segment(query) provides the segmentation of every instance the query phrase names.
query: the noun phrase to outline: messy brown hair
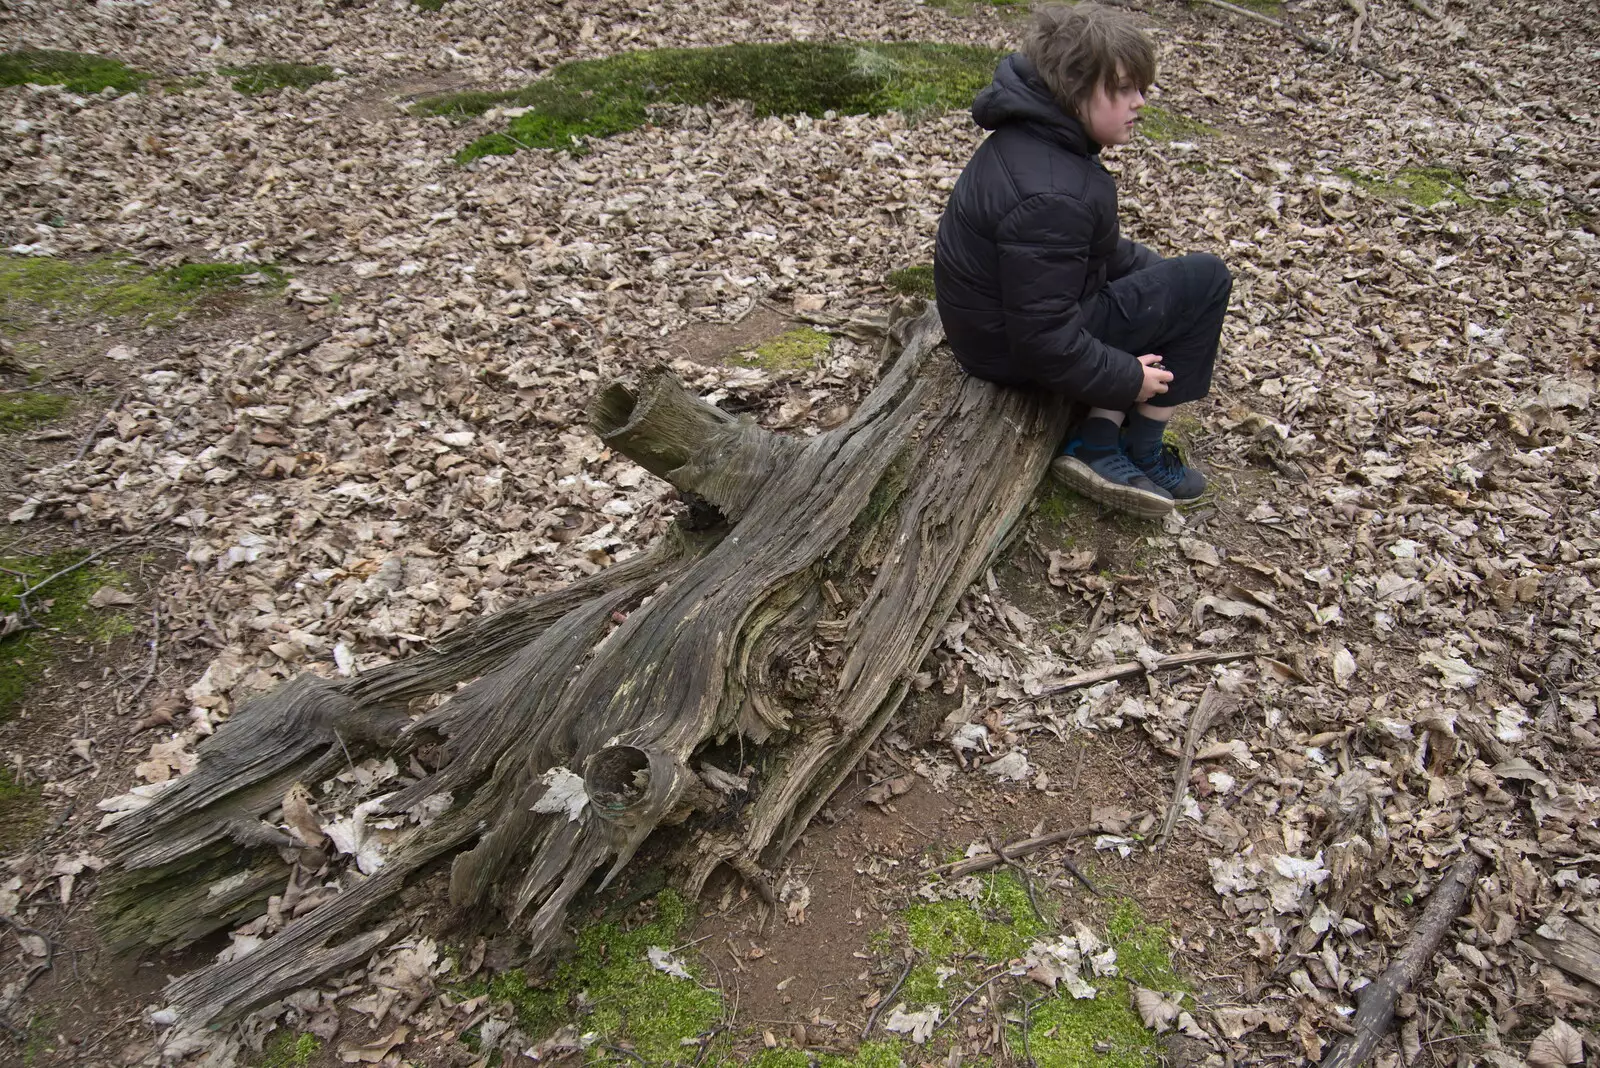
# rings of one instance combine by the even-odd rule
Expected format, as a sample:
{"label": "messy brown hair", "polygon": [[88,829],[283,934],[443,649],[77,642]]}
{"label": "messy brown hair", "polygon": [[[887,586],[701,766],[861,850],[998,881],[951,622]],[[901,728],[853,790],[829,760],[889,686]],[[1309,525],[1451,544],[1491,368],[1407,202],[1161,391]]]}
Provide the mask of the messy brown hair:
{"label": "messy brown hair", "polygon": [[1154,45],[1130,15],[1110,7],[1087,2],[1070,7],[1054,5],[1038,8],[1022,50],[1060,106],[1071,115],[1079,116],[1098,85],[1104,85],[1109,93],[1116,88],[1120,76],[1131,79],[1143,90],[1155,81],[1156,61]]}

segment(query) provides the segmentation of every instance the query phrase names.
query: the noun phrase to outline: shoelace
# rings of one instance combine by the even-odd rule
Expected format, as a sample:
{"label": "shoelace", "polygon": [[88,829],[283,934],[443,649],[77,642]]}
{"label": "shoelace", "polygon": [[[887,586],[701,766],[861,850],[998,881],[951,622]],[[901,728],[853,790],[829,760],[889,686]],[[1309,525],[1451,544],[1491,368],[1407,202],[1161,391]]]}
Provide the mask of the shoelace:
{"label": "shoelace", "polygon": [[1180,452],[1175,446],[1164,442],[1159,452],[1146,466],[1140,465],[1144,474],[1157,484],[1165,488],[1177,485],[1182,479],[1186,472]]}
{"label": "shoelace", "polygon": [[1086,462],[1101,476],[1120,483],[1130,484],[1136,479],[1142,479],[1148,477],[1125,453],[1120,451]]}

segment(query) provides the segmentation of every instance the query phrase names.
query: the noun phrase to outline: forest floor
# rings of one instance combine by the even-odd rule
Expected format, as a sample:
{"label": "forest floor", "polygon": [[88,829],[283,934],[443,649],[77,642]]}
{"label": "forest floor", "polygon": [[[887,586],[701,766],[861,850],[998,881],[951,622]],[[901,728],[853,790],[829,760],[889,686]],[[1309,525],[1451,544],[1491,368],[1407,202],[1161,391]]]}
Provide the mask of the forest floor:
{"label": "forest floor", "polygon": [[[634,860],[627,883],[575,911],[571,953],[545,978],[523,970],[515,931],[450,913],[436,872],[405,895],[406,936],[371,962],[198,1043],[161,1024],[165,979],[271,936],[267,915],[169,956],[112,954],[92,923],[104,823],[193,766],[196,746],[244,699],[304,670],[348,674],[412,653],[460,624],[643,551],[681,508],[672,489],[598,444],[583,413],[601,383],[667,362],[701,395],[793,434],[834,426],[871,387],[879,363],[872,325],[900,295],[926,287],[938,213],[981,132],[951,99],[1025,28],[1020,9],[979,3],[687,0],[668,5],[543,1],[56,4],[18,0],[0,8],[0,101],[13,128],[0,149],[0,642],[0,1060],[31,1065],[644,1062],[864,1065],[1309,1063],[1324,1056],[1454,860],[1471,850],[1485,868],[1376,1063],[1554,1065],[1598,1056],[1600,888],[1600,401],[1600,83],[1593,79],[1600,15],[1588,0],[1248,3],[1340,49],[1318,52],[1282,29],[1204,5],[1135,1],[1161,52],[1142,137],[1105,157],[1120,186],[1124,233],[1164,253],[1215,252],[1236,275],[1214,393],[1176,428],[1215,492],[1164,526],[1120,520],[1045,485],[1009,552],[964,599],[903,711],[776,874],[778,909],[731,880],[690,906],[661,888],[658,841]],[[476,97],[419,113],[418,100],[561,81],[560,65],[632,50],[791,42],[938,42],[971,50],[848,53],[898,111],[798,115],[746,99],[639,107],[609,128],[531,123],[555,96]],[[312,789],[328,828],[412,771],[365,760]],[[1187,723],[1208,689],[1225,704],[1202,738],[1171,841],[1159,843]],[[968,879],[933,879],[929,869],[1035,834],[1084,831]],[[323,900],[363,875],[336,850],[316,874]],[[1132,664],[1122,678],[1045,693],[1076,673]],[[109,55],[125,67],[26,53],[42,49]],[[1200,651],[1214,663],[1163,670],[1160,657]]]}

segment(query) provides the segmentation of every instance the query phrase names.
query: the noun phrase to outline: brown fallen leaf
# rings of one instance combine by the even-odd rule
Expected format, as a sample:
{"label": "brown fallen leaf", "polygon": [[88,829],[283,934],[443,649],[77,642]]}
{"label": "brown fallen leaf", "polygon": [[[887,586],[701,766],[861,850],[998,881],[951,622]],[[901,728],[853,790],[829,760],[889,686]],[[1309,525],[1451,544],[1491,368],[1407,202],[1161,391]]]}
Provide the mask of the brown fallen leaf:
{"label": "brown fallen leaf", "polygon": [[1583,1063],[1583,1040],[1578,1031],[1564,1020],[1557,1019],[1555,1023],[1536,1036],[1529,1047],[1526,1059],[1529,1068],[1563,1068],[1567,1065]]}
{"label": "brown fallen leaf", "polygon": [[376,1063],[383,1060],[394,1048],[403,1044],[409,1035],[410,1029],[407,1025],[400,1025],[387,1036],[361,1046],[349,1046],[339,1049],[339,1059],[347,1063]]}
{"label": "brown fallen leaf", "polygon": [[128,593],[110,586],[102,586],[89,598],[88,603],[91,607],[100,608],[135,605],[138,599]]}
{"label": "brown fallen leaf", "polygon": [[326,838],[319,818],[313,806],[309,789],[301,783],[297,782],[288,787],[282,803],[284,821],[297,838],[308,848],[318,848]]}

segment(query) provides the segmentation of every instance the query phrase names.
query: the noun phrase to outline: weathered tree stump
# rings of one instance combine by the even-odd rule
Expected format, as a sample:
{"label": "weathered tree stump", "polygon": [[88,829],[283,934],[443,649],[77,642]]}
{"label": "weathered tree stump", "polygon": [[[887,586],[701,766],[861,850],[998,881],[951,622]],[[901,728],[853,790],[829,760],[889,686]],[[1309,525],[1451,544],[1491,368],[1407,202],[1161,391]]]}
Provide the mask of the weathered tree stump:
{"label": "weathered tree stump", "polygon": [[[115,945],[174,948],[251,915],[290,878],[289,849],[301,844],[276,825],[286,791],[297,782],[314,783],[366,753],[424,757],[427,776],[384,801],[386,812],[444,811],[412,832],[373,876],[290,922],[252,953],[181,976],[166,991],[182,1025],[219,1025],[367,956],[391,934],[372,915],[418,871],[451,855],[449,898],[458,907],[496,906],[540,949],[558,934],[569,904],[602,865],[614,876],[654,828],[712,797],[693,766],[698,751],[740,736],[757,771],[738,826],[692,830],[674,861],[679,883],[692,895],[723,862],[750,876],[778,862],[889,720],[962,593],[1006,540],[1066,428],[1065,405],[967,378],[941,349],[938,319],[932,310],[895,323],[881,380],[845,426],[809,439],[777,436],[693,397],[665,370],[603,391],[592,409],[592,424],[606,443],[717,511],[712,525],[680,523],[647,554],[458,630],[428,652],[345,681],[302,676],[247,705],[200,747],[198,767],[112,830],[101,926]],[[407,711],[417,699],[454,691],[445,702],[417,717]]]}

